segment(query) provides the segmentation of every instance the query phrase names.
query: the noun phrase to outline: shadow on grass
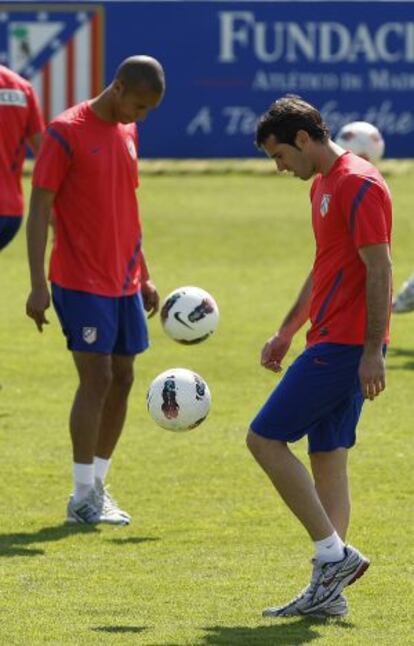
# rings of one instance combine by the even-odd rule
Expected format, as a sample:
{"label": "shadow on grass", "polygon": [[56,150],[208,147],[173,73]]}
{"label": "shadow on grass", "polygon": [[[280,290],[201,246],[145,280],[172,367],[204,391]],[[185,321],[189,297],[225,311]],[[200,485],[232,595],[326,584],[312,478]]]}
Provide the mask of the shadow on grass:
{"label": "shadow on grass", "polygon": [[[45,551],[41,549],[35,549],[24,547],[34,543],[49,542],[57,541],[76,534],[100,533],[100,529],[93,525],[87,525],[63,523],[57,526],[47,527],[31,533],[22,533],[0,534],[0,557],[26,556],[29,557],[44,555]],[[138,544],[145,542],[159,541],[160,539],[156,537],[137,536],[132,537],[107,539],[107,542],[113,543],[117,545]]]}
{"label": "shadow on grass", "polygon": [[91,630],[96,632],[117,633],[123,634],[128,633],[139,633],[144,632],[148,628],[139,626],[129,626],[121,625],[119,626],[99,626],[91,628]]}
{"label": "shadow on grass", "polygon": [[139,544],[145,542],[155,542],[161,540],[157,537],[127,537],[125,538],[118,538],[108,539],[107,543],[108,542],[118,545]]}
{"label": "shadow on grass", "polygon": [[321,635],[316,626],[325,626],[331,624],[335,626],[335,629],[340,628],[349,630],[353,627],[352,623],[342,620],[327,620],[312,618],[302,618],[293,622],[276,624],[268,626],[261,626],[253,628],[240,626],[229,627],[223,626],[215,626],[203,628],[207,633],[199,643],[200,645],[223,646],[252,646],[256,645],[265,646],[272,646],[276,645],[287,646],[293,646],[308,643],[316,639],[320,639]]}
{"label": "shadow on grass", "polygon": [[389,359],[395,359],[399,358],[408,359],[404,362],[399,364],[388,364],[386,369],[393,370],[414,370],[414,349],[400,348],[396,348],[391,346],[388,350],[387,355]]}
{"label": "shadow on grass", "polygon": [[33,543],[50,542],[61,540],[69,536],[76,534],[99,533],[99,530],[94,526],[63,523],[57,526],[46,527],[31,533],[20,533],[0,534],[0,557],[29,556],[27,557],[42,555],[46,552],[40,549],[32,549],[24,547]]}

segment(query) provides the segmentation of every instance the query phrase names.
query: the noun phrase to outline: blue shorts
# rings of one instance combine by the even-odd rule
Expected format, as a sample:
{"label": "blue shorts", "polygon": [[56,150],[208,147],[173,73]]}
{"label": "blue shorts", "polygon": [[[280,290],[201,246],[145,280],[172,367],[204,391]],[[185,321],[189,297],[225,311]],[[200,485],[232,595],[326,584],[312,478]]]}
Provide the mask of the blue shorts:
{"label": "blue shorts", "polygon": [[22,217],[18,216],[0,216],[0,250],[7,246],[12,240],[17,233],[22,223]]}
{"label": "blue shorts", "polygon": [[141,294],[135,294],[130,296],[110,297],[95,295],[90,293],[66,289],[52,283],[52,295],[53,303],[64,333],[67,339],[67,348],[73,351],[123,355],[133,355],[143,352],[149,345],[146,319]]}
{"label": "blue shorts", "polygon": [[340,447],[349,448],[355,444],[357,425],[364,400],[358,375],[359,364],[363,351],[363,345],[351,345],[323,343],[311,347],[304,351],[289,368],[251,424],[251,429],[260,436],[285,442],[295,442],[307,434],[309,452],[332,451]]}

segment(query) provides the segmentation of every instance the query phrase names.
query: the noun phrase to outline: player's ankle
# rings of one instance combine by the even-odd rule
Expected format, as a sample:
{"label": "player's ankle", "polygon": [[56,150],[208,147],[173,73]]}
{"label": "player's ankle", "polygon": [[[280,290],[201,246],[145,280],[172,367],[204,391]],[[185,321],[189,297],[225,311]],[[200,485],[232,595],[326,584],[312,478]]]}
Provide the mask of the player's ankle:
{"label": "player's ankle", "polygon": [[321,562],[336,562],[342,560],[345,554],[345,545],[339,536],[336,531],[324,539],[314,542],[315,548],[315,558]]}

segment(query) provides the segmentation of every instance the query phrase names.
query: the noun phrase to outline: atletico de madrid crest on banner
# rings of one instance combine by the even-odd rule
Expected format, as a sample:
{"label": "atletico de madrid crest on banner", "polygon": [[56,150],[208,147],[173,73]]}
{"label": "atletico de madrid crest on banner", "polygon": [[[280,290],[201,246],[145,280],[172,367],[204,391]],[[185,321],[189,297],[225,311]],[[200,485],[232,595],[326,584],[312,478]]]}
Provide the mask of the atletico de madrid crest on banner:
{"label": "atletico de madrid crest on banner", "polygon": [[67,4],[27,4],[0,4],[0,62],[31,81],[39,97],[46,121],[70,106],[93,96],[100,92],[103,86],[103,67],[104,63],[103,38],[103,26],[104,10],[102,6],[83,4],[71,6]]}

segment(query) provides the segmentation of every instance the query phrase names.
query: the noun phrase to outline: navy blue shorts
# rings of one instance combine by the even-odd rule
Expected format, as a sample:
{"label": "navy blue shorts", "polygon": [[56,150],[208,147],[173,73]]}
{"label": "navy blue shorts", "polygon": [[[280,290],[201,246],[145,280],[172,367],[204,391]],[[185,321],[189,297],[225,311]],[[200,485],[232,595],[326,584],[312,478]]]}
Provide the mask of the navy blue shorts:
{"label": "navy blue shorts", "polygon": [[22,217],[16,216],[0,216],[0,250],[7,246],[16,235],[22,223]]}
{"label": "navy blue shorts", "polygon": [[146,319],[141,294],[111,298],[63,288],[52,283],[52,295],[53,303],[67,341],[67,348],[74,351],[124,355],[133,355],[143,352],[148,346],[148,336]]}
{"label": "navy blue shorts", "polygon": [[358,375],[359,364],[363,351],[363,345],[352,345],[324,343],[313,346],[303,352],[289,368],[251,424],[251,429],[260,436],[285,442],[295,442],[307,434],[309,452],[332,451],[340,447],[349,448],[355,444],[356,428],[364,401]]}

